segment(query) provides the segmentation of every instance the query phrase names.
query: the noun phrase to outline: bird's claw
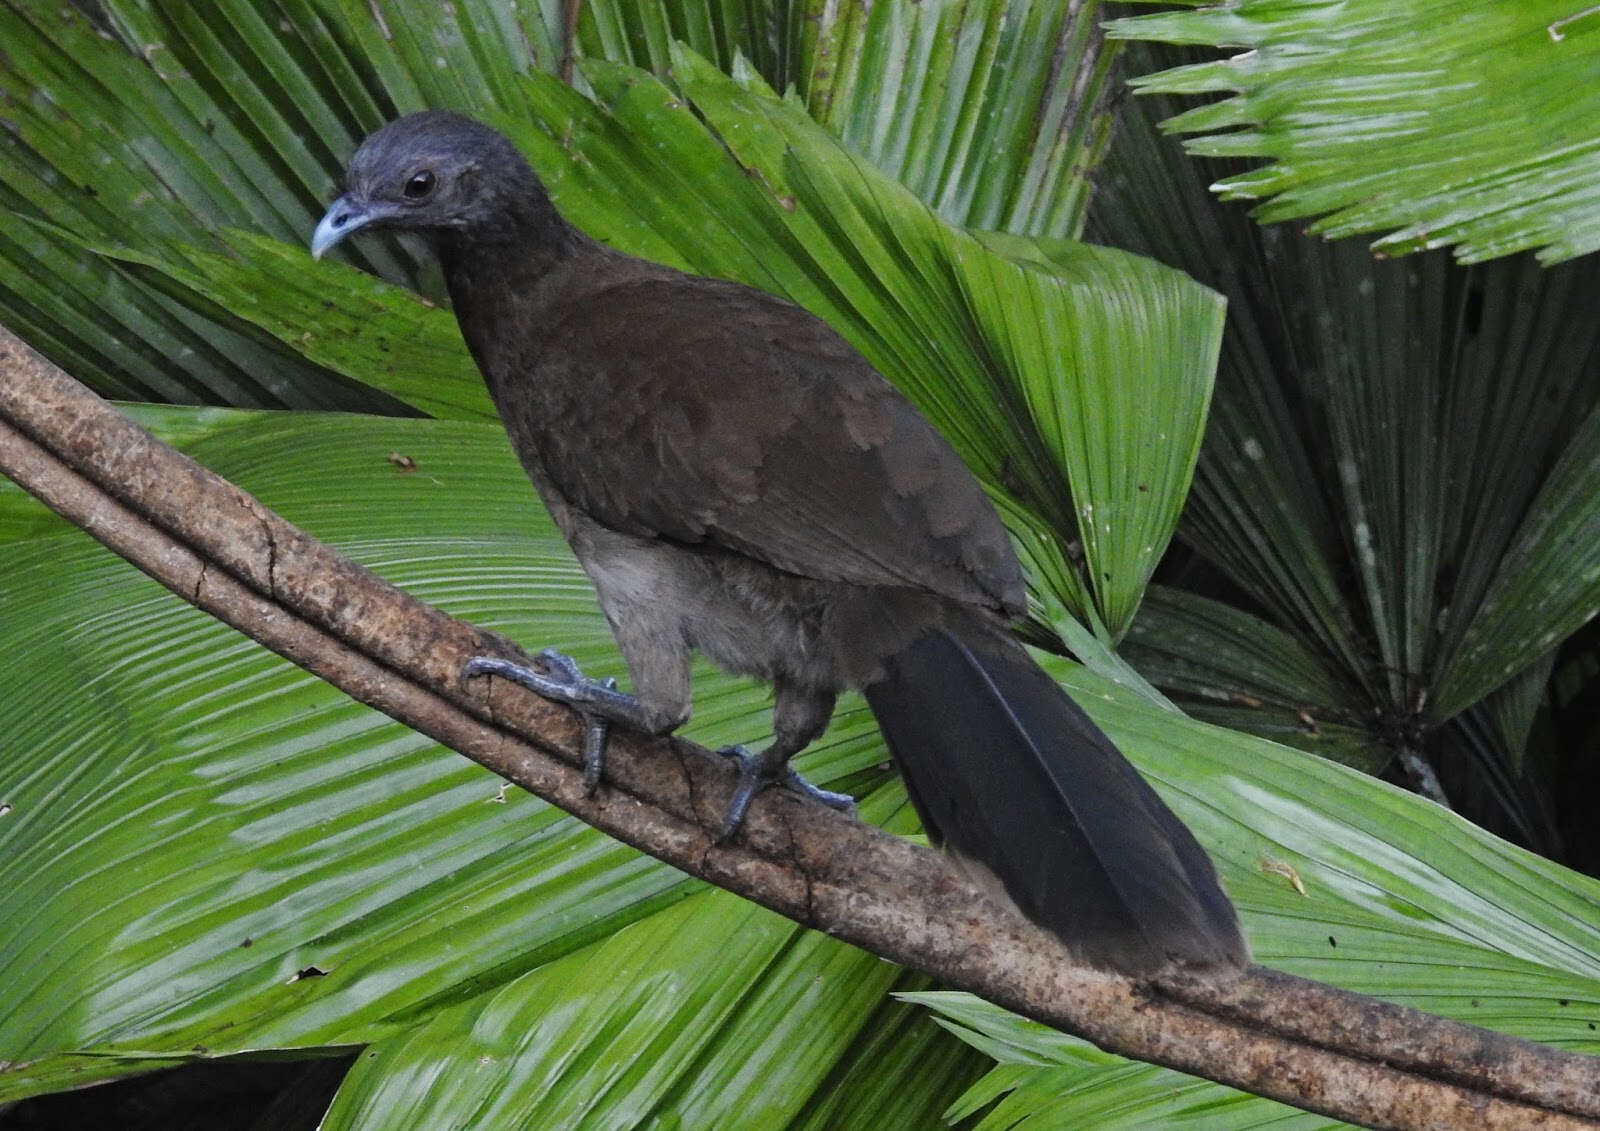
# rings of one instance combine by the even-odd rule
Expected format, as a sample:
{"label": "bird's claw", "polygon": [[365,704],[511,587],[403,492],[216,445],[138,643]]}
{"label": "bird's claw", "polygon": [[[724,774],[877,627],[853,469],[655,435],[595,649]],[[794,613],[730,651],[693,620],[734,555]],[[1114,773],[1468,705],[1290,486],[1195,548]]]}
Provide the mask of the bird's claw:
{"label": "bird's claw", "polygon": [[[584,782],[586,795],[593,797],[598,790],[603,772],[606,741],[609,729],[609,720],[597,714],[582,712],[585,721],[584,764]],[[617,687],[615,677],[606,677],[600,684],[605,690],[613,690]]]}
{"label": "bird's claw", "polygon": [[572,706],[583,718],[585,726],[583,754],[585,791],[591,797],[597,791],[603,774],[605,748],[610,719],[590,707],[624,695],[616,690],[617,682],[612,676],[597,681],[586,676],[574,660],[553,648],[545,648],[536,658],[543,672],[495,657],[481,656],[469,659],[460,673],[463,679],[481,675],[496,675],[525,687],[546,698]]}
{"label": "bird's claw", "polygon": [[785,760],[774,767],[759,754],[752,753],[742,745],[723,747],[718,753],[733,760],[738,764],[739,782],[716,839],[719,843],[727,840],[740,828],[755,796],[770,785],[781,785],[830,807],[848,813],[854,813],[854,799],[848,794],[826,790],[807,782]]}
{"label": "bird's claw", "polygon": [[[586,678],[575,660],[552,647],[546,647],[539,652],[536,659],[553,678],[559,678],[575,688],[585,682]],[[610,682],[614,687],[614,679]]]}

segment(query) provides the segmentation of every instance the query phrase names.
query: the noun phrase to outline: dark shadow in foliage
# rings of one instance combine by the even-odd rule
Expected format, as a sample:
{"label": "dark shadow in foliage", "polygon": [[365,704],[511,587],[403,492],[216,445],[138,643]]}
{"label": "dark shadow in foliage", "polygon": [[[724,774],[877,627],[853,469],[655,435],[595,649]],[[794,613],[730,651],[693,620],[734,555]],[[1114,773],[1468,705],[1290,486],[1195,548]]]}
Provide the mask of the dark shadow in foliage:
{"label": "dark shadow in foliage", "polygon": [[356,1056],[351,1055],[290,1061],[233,1059],[205,1062],[124,1079],[91,1088],[30,1098],[0,1111],[0,1128],[4,1131],[82,1131],[101,1128],[122,1131],[315,1131]]}

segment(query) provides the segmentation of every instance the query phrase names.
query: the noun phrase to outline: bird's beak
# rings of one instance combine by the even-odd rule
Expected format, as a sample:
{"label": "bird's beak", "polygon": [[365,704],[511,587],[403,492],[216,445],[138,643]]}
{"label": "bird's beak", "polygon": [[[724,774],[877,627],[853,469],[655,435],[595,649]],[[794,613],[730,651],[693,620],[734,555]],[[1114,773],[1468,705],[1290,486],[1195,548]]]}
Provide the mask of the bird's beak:
{"label": "bird's beak", "polygon": [[354,198],[348,192],[336,199],[318,224],[313,234],[310,246],[311,253],[314,259],[320,259],[323,254],[350,234],[379,220],[386,218],[386,212],[381,208]]}

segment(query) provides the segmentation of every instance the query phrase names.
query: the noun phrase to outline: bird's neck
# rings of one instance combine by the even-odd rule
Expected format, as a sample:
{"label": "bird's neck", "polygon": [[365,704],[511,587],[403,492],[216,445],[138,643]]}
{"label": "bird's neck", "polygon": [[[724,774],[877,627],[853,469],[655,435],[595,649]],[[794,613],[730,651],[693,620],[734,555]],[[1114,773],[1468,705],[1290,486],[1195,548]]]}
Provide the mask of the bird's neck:
{"label": "bird's neck", "polygon": [[470,292],[492,281],[496,288],[516,288],[533,284],[586,244],[586,237],[562,218],[546,201],[541,208],[530,208],[523,214],[509,214],[493,223],[479,224],[464,230],[445,229],[437,233],[434,243],[455,302],[457,281]]}
{"label": "bird's neck", "polygon": [[508,365],[516,365],[515,358],[500,356],[510,346],[493,328],[518,325],[538,328],[544,324],[543,308],[572,263],[594,247],[592,240],[547,207],[543,215],[490,232],[443,233],[436,239],[436,248],[454,310],[466,341],[493,392]]}

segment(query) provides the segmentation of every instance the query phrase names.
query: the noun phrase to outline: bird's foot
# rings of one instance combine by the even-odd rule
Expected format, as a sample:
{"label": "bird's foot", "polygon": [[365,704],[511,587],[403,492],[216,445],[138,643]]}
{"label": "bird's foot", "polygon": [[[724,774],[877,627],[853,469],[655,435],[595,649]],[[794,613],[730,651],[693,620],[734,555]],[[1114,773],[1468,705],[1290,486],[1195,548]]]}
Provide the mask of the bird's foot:
{"label": "bird's foot", "polygon": [[536,657],[543,671],[494,657],[474,657],[464,665],[461,674],[463,679],[481,675],[495,675],[525,687],[546,698],[574,707],[584,719],[584,779],[586,790],[591,795],[597,790],[603,771],[606,739],[610,722],[614,720],[632,724],[642,715],[643,708],[635,697],[617,690],[615,678],[596,680],[584,675],[574,660],[552,648],[547,648]]}
{"label": "bird's foot", "polygon": [[772,785],[781,785],[833,808],[849,813],[854,812],[854,800],[850,795],[823,789],[808,782],[789,766],[786,758],[768,760],[764,753],[752,753],[744,747],[737,745],[721,748],[718,753],[734,760],[738,764],[739,782],[717,838],[720,843],[731,837],[743,823],[751,802],[760,791]]}

